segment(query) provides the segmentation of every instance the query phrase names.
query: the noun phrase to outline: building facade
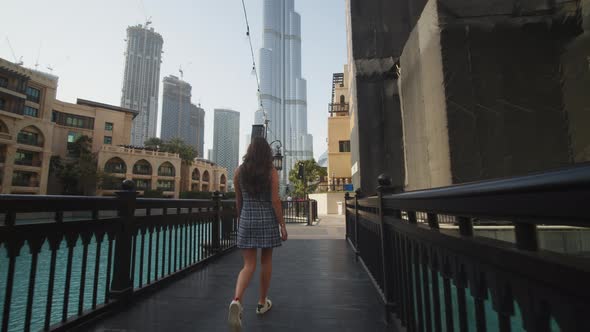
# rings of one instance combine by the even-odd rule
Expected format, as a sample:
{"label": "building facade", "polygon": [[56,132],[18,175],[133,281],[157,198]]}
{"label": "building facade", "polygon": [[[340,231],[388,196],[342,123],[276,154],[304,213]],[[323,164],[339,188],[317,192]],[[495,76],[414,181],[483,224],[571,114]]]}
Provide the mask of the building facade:
{"label": "building facade", "polygon": [[52,121],[52,111],[55,102],[58,80],[55,76],[22,67],[0,58],[0,194],[46,194],[49,166],[51,158],[54,127]]}
{"label": "building facade", "polygon": [[[182,178],[182,163],[179,155],[130,147],[133,119],[138,115],[138,111],[86,100],[78,99],[75,104],[56,100],[57,77],[29,69],[0,59],[0,194],[61,194],[56,177],[49,178],[51,156],[57,156],[66,161],[73,159],[69,148],[81,135],[92,138],[92,152],[97,155],[97,168],[110,175],[116,180],[97,189],[97,195],[114,195],[123,180],[133,179],[140,195],[146,190],[162,190],[167,197],[179,197],[183,180],[187,183],[186,187],[203,191],[227,191],[227,173],[225,169],[210,162],[198,160],[188,169],[192,173],[197,168],[202,176],[197,182],[190,177]],[[199,187],[190,185],[199,183]]]}
{"label": "building facade", "polygon": [[157,136],[158,103],[160,70],[163,38],[146,24],[145,26],[140,25],[127,28],[127,48],[125,54],[126,59],[122,90],[121,107],[139,111],[138,115],[134,120],[131,136],[132,144],[141,147],[146,139]]}
{"label": "building facade", "polygon": [[99,153],[103,146],[110,146],[129,145],[131,138],[131,129],[133,122],[133,118],[137,116],[137,112],[132,110],[96,102],[80,99],[78,99],[76,104],[55,100],[52,112],[53,131],[52,155],[66,159],[70,157],[69,146],[82,136],[87,136],[92,138],[92,153]]}
{"label": "building facade", "polygon": [[190,165],[182,164],[182,191],[203,192],[212,192],[217,191],[225,193],[228,189],[228,178],[227,169],[216,164],[208,160],[198,158]]}
{"label": "building facade", "polygon": [[[294,9],[294,0],[265,0],[263,4],[263,46],[260,51],[261,91],[261,99],[264,111],[264,120],[268,120],[267,137],[269,141],[280,140],[283,146],[285,158],[280,182],[284,185],[288,183],[288,174],[298,160],[307,160],[313,158],[313,136],[308,134],[307,123],[307,91],[306,80],[302,78],[301,61],[301,17]],[[260,115],[258,115],[256,121],[260,121]]]}
{"label": "building facade", "polygon": [[351,172],[351,150],[350,146],[351,124],[349,109],[349,102],[350,98],[348,84],[347,66],[345,66],[344,73],[338,73],[333,75],[332,90],[332,100],[329,106],[328,131],[328,190],[333,191],[343,191],[346,184],[352,183]]}
{"label": "building facade", "polygon": [[196,150],[199,156],[203,156],[204,140],[204,121],[205,113],[202,108],[191,103],[191,94],[192,88],[190,84],[181,80],[175,76],[171,75],[163,79],[163,99],[162,110],[161,137],[164,141],[176,138],[181,139]]}
{"label": "building facade", "polygon": [[214,128],[213,151],[213,156],[212,161],[221,166],[227,168],[230,184],[232,184],[235,169],[239,166],[239,140],[240,118],[240,113],[236,111],[225,109],[214,109]]}
{"label": "building facade", "polygon": [[205,112],[203,108],[201,108],[200,103],[198,106],[191,103],[190,124],[191,128],[194,128],[196,135],[196,143],[195,148],[197,152],[197,156],[201,158],[205,158],[206,154],[205,153],[204,143],[205,121]]}
{"label": "building facade", "polygon": [[110,146],[104,145],[101,150],[98,156],[98,165],[100,169],[119,180],[112,183],[112,187],[106,186],[98,190],[97,194],[109,196],[114,195],[116,191],[120,190],[120,183],[126,179],[130,179],[134,181],[137,190],[141,196],[147,190],[153,191],[157,190],[162,191],[164,196],[169,197],[179,198],[181,179],[181,159],[178,154],[121,146]]}

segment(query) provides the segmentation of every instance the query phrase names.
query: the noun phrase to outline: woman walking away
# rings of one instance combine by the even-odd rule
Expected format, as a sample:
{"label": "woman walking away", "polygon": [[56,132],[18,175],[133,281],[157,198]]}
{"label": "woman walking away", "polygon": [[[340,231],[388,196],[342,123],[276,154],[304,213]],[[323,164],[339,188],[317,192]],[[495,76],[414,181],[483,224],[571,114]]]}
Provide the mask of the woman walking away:
{"label": "woman walking away", "polygon": [[231,328],[239,331],[241,327],[242,309],[241,299],[256,269],[257,249],[261,248],[261,259],[260,292],[256,314],[265,314],[272,306],[272,302],[266,297],[270,284],[272,269],[272,249],[281,245],[281,240],[287,241],[287,232],[282,213],[281,202],[279,196],[279,180],[278,173],[273,166],[273,158],[270,146],[265,139],[258,137],[253,139],[243,159],[243,163],[235,172],[234,181],[237,209],[239,214],[237,247],[241,249],[244,265],[238,276],[235,291],[235,296],[229,307],[228,320]]}

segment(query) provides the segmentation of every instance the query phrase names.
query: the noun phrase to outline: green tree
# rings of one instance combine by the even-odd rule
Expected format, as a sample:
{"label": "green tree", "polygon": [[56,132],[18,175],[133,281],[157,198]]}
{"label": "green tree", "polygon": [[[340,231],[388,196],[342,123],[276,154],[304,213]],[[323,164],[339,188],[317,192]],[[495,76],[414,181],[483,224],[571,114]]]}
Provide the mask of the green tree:
{"label": "green tree", "polygon": [[165,152],[179,154],[183,162],[187,164],[192,164],[193,160],[197,155],[197,151],[191,146],[185,143],[182,139],[176,138],[169,141],[164,141],[161,139],[156,137],[147,139],[144,143],[144,147]]}
{"label": "green tree", "polygon": [[155,190],[145,190],[144,193],[144,198],[165,198],[163,191],[161,189],[157,189]]}
{"label": "green tree", "polygon": [[159,138],[155,137],[154,137],[147,139],[144,143],[144,147],[156,150],[160,149],[164,144],[164,141]]}
{"label": "green tree", "polygon": [[175,138],[171,140],[164,143],[164,147],[163,151],[171,153],[175,153],[179,154],[182,161],[188,164],[192,164],[193,161],[197,154],[193,147],[185,143],[182,139]]}
{"label": "green tree", "polygon": [[[310,193],[314,192],[317,188],[321,180],[321,178],[326,176],[327,172],[326,168],[319,166],[315,160],[311,158],[311,160],[300,161],[289,173],[289,179],[291,183],[292,187],[291,194],[296,197],[304,198]],[[298,176],[299,165],[301,162],[304,166],[305,179],[307,182],[307,187],[303,179],[299,179]]]}
{"label": "green tree", "polygon": [[115,176],[110,173],[99,170],[97,173],[97,188],[104,190],[117,190],[121,189],[122,179]]}
{"label": "green tree", "polygon": [[64,160],[57,156],[52,157],[50,165],[50,172],[58,178],[62,185],[62,193],[69,195],[76,195],[80,194],[89,195],[93,194],[96,188],[99,176],[97,166],[97,159],[96,154],[92,153],[92,138],[84,135],[78,138],[75,142],[68,146],[70,157]]}

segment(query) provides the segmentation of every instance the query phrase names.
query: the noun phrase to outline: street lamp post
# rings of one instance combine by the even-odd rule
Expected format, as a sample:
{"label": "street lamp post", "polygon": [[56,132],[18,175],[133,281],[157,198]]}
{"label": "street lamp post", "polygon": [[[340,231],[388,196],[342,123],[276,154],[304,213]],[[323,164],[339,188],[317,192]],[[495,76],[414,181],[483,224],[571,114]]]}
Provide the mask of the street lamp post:
{"label": "street lamp post", "polygon": [[280,140],[276,140],[270,143],[270,144],[272,150],[272,145],[275,143],[279,144],[278,145],[275,150],[275,153],[273,157],[273,164],[276,170],[280,172],[283,168],[283,157],[281,153],[282,144]]}

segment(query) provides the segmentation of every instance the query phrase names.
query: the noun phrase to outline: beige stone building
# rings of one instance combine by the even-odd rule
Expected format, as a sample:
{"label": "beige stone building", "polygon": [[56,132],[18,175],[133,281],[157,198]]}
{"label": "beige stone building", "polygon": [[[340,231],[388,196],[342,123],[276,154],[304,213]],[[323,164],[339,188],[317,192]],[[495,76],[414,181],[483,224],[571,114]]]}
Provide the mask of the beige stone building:
{"label": "beige stone building", "polygon": [[228,187],[227,185],[228,181],[227,169],[216,164],[208,160],[202,159],[195,159],[192,165],[189,166],[184,164],[182,166],[182,191],[198,191],[211,192],[216,191],[223,192],[227,192]]}
{"label": "beige stone building", "polygon": [[110,146],[129,145],[130,143],[132,121],[137,114],[136,111],[119,107],[86,100],[78,99],[76,104],[69,103],[55,100],[52,113],[52,121],[54,125],[53,143],[52,148],[53,155],[57,155],[63,158],[67,158],[69,154],[68,150],[68,146],[73,143],[81,136],[87,136],[93,139],[92,151],[96,153],[100,152],[103,146]]}
{"label": "beige stone building", "polygon": [[[57,77],[25,68],[0,58],[0,194],[46,194],[48,190],[48,175],[51,156],[58,156],[65,160],[70,158],[69,146],[82,136],[92,137],[93,142],[92,151],[97,154],[98,168],[120,180],[133,179],[141,196],[147,190],[162,190],[165,196],[178,198],[181,191],[227,191],[227,170],[206,160],[196,159],[191,166],[182,165],[180,155],[134,147],[130,147],[132,123],[137,111],[86,100],[78,99],[76,104],[56,100]],[[119,180],[97,191],[97,195],[113,195],[120,185]]]}
{"label": "beige stone building", "polygon": [[350,98],[348,84],[348,70],[346,65],[343,73],[334,74],[332,96],[332,102],[329,106],[330,116],[328,120],[328,182],[330,191],[343,191],[344,185],[351,183],[351,161],[350,144],[351,120],[349,110],[349,102]]}
{"label": "beige stone building", "polygon": [[175,154],[145,149],[103,145],[98,155],[98,168],[120,179],[113,187],[109,187],[98,190],[97,195],[114,195],[115,191],[119,190],[119,183],[126,179],[133,180],[140,195],[146,190],[161,190],[165,196],[170,197],[178,198],[180,193],[181,173],[181,159],[178,154]]}
{"label": "beige stone building", "polygon": [[45,194],[47,190],[47,182],[49,166],[52,153],[53,132],[52,111],[54,105],[58,80],[55,76],[24,68],[0,58],[0,194]]}

